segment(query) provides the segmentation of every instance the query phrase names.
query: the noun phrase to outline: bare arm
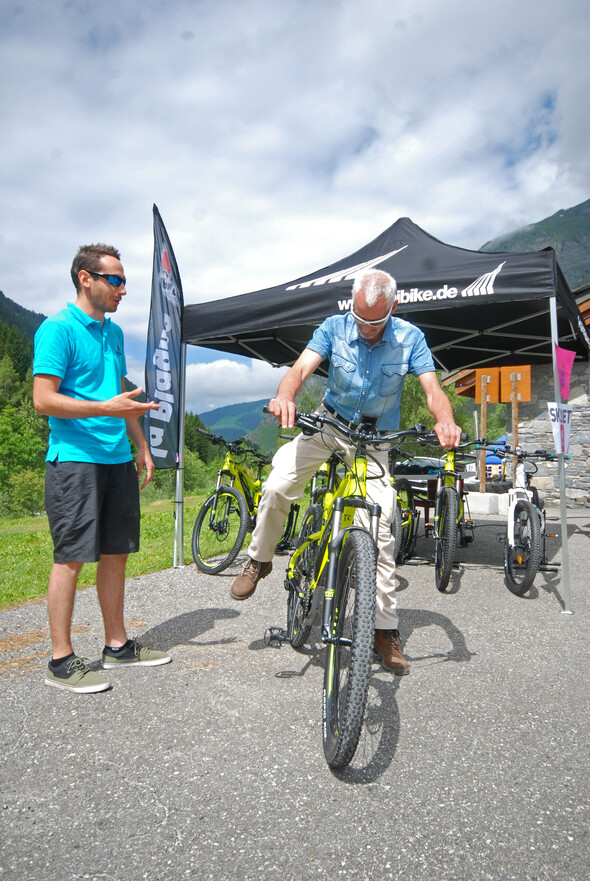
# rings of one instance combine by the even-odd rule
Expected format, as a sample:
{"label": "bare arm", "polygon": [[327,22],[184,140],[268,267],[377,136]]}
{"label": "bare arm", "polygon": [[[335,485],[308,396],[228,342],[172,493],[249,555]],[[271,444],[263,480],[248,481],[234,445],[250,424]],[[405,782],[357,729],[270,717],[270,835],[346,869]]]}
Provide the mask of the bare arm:
{"label": "bare arm", "polygon": [[269,410],[281,424],[282,428],[293,428],[296,409],[294,401],[304,382],[317,368],[323,361],[322,356],[310,349],[306,348],[280,382],[276,395],[269,403]]}
{"label": "bare arm", "polygon": [[136,418],[151,409],[159,409],[159,405],[154,402],[148,402],[142,403],[134,400],[142,391],[141,387],[118,395],[106,401],[89,401],[73,398],[60,392],[61,378],[57,376],[37,373],[34,377],[33,390],[33,404],[37,412],[42,415],[53,416],[61,418],[81,419],[99,416],[110,416],[124,419],[131,418]]}
{"label": "bare arm", "polygon": [[154,468],[153,462],[149,449],[138,422],[138,417],[151,409],[159,409],[159,405],[154,402],[141,403],[133,399],[142,392],[141,388],[126,392],[122,384],[122,393],[106,401],[88,401],[72,398],[60,392],[61,377],[37,373],[34,378],[33,389],[33,405],[39,414],[62,418],[81,419],[99,416],[109,416],[125,420],[127,433],[138,447],[136,463],[139,480],[145,467],[146,477],[142,484],[141,489],[152,479]]}
{"label": "bare arm", "polygon": [[428,408],[435,422],[434,428],[441,446],[446,449],[457,446],[460,442],[461,430],[455,423],[450,402],[440,385],[435,372],[421,373],[418,378],[425,394]]}
{"label": "bare arm", "polygon": [[[135,460],[138,480],[142,480],[142,475],[145,467],[146,474],[145,478],[141,484],[140,489],[142,489],[152,480],[154,472],[154,463],[145,437],[142,429],[138,421],[137,417],[129,417],[125,419],[127,433],[138,449],[137,455]],[[124,384],[122,384],[123,391],[124,393]]]}

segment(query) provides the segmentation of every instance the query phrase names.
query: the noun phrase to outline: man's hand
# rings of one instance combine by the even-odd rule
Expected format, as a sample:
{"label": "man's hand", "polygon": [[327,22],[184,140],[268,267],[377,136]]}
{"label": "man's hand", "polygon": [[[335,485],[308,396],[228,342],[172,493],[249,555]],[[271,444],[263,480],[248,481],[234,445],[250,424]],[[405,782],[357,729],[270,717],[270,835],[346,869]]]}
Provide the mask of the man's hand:
{"label": "man's hand", "polygon": [[459,445],[461,438],[461,428],[452,421],[447,422],[437,422],[433,427],[439,441],[440,446],[445,449],[450,449]]}
{"label": "man's hand", "polygon": [[129,391],[124,392],[103,403],[107,409],[106,415],[125,419],[130,418],[137,418],[152,409],[160,409],[160,405],[154,401],[149,401],[143,402],[132,400],[144,390],[140,387]]}
{"label": "man's hand", "polygon": [[268,406],[269,412],[280,422],[282,429],[293,428],[294,424],[296,410],[296,406],[293,400],[283,395],[277,394],[275,398],[271,399]]}
{"label": "man's hand", "polygon": [[135,461],[138,478],[140,481],[145,467],[146,475],[139,488],[142,489],[152,480],[154,472],[154,463],[147,445],[145,445],[139,449]]}

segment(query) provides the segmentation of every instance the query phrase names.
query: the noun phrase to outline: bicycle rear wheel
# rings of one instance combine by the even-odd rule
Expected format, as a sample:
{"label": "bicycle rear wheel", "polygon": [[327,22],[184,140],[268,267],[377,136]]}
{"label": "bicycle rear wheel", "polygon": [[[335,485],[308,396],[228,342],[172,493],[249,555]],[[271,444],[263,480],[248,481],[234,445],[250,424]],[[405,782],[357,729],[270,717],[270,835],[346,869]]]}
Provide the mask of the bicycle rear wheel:
{"label": "bicycle rear wheel", "polygon": [[442,490],[437,506],[438,512],[438,532],[436,540],[435,559],[435,582],[438,590],[444,593],[449,583],[456,549],[457,537],[457,526],[458,504],[457,495],[453,488],[445,486]]}
{"label": "bicycle rear wheel", "polygon": [[395,481],[398,502],[401,510],[401,535],[399,545],[399,549],[396,542],[395,553],[395,558],[396,562],[402,563],[410,558],[414,552],[417,536],[417,527],[418,521],[414,501],[414,493],[411,483],[405,478],[401,478]]}
{"label": "bicycle rear wheel", "polygon": [[534,506],[530,501],[522,499],[516,502],[513,514],[514,544],[511,548],[507,536],[505,546],[505,563],[504,567],[507,586],[514,594],[521,596],[531,587],[541,562],[542,554],[542,543],[539,514]]}
{"label": "bicycle rear wheel", "polygon": [[[287,632],[292,633],[291,644],[294,649],[300,649],[308,639],[312,626],[306,619],[309,612],[311,596],[309,585],[313,578],[317,549],[317,544],[311,543],[298,559],[293,578],[289,587],[287,605]],[[312,505],[306,511],[298,537],[296,547],[300,548],[310,535],[320,530],[322,520],[322,505]]]}
{"label": "bicycle rear wheel", "polygon": [[393,520],[391,526],[391,530],[394,541],[394,559],[396,563],[401,562],[402,556],[403,516],[403,512],[401,504],[398,497],[395,506]]}
{"label": "bicycle rear wheel", "polygon": [[345,539],[338,564],[331,634],[333,641],[328,644],[325,666],[323,702],[323,743],[326,760],[332,769],[342,768],[352,760],[359,740],[366,704],[374,640],[376,557],[376,550],[372,537],[364,531],[352,530]]}
{"label": "bicycle rear wheel", "polygon": [[217,574],[230,565],[236,558],[244,543],[249,523],[249,516],[246,502],[242,494],[232,487],[224,486],[207,498],[197,515],[194,526],[192,540],[192,550],[195,563],[200,570],[208,574]]}

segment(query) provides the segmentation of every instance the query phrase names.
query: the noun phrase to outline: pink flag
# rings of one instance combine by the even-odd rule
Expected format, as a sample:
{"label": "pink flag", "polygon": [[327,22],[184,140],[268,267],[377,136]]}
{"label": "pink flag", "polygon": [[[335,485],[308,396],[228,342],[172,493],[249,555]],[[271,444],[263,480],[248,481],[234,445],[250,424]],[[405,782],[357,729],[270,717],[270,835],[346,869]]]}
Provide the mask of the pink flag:
{"label": "pink flag", "polygon": [[560,396],[567,401],[569,397],[570,379],[575,356],[575,352],[555,345],[557,370],[558,372],[560,391]]}

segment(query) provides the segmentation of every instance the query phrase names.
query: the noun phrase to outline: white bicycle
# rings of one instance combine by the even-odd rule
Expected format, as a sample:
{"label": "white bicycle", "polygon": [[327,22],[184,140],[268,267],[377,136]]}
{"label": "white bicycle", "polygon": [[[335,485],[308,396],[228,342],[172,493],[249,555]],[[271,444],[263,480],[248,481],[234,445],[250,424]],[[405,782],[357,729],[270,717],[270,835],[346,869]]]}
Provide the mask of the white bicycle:
{"label": "white bicycle", "polygon": [[557,461],[557,456],[544,450],[537,450],[531,453],[526,452],[519,445],[515,448],[490,446],[484,442],[478,444],[478,448],[492,451],[497,455],[504,458],[514,457],[516,461],[515,475],[513,485],[508,491],[509,500],[506,533],[504,537],[504,569],[507,586],[515,594],[522,597],[532,585],[539,568],[547,565],[545,545],[547,535],[545,510],[536,487],[531,484],[532,477],[538,470],[537,461]]}

